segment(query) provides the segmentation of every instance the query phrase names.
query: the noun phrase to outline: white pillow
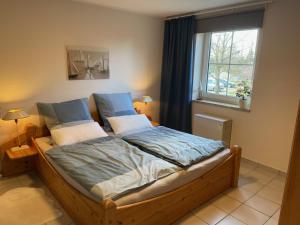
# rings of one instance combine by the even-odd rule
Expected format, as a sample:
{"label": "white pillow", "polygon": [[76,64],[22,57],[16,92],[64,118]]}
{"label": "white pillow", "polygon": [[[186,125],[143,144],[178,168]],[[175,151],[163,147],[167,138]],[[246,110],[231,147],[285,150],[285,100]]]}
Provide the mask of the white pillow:
{"label": "white pillow", "polygon": [[148,118],[143,114],[139,114],[137,115],[130,115],[114,117],[108,117],[107,119],[109,122],[115,134],[119,134],[136,130],[144,128],[148,128],[153,126],[152,125]]}
{"label": "white pillow", "polygon": [[60,128],[51,130],[51,135],[56,144],[61,145],[69,145],[96,138],[104,137],[108,136],[107,134],[100,126],[97,122],[89,122],[91,123],[86,123],[74,126]]}

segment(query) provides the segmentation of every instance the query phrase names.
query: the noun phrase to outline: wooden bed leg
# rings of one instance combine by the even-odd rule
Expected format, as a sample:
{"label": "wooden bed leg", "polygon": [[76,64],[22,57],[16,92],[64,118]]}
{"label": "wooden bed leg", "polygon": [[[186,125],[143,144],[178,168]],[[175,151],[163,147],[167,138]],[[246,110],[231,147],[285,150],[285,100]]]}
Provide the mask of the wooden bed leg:
{"label": "wooden bed leg", "polygon": [[234,172],[233,176],[232,187],[236,187],[238,186],[239,174],[241,159],[241,147],[237,145],[235,145],[231,147],[231,152],[235,155],[234,168]]}
{"label": "wooden bed leg", "polygon": [[113,201],[109,199],[103,202],[104,210],[104,224],[102,225],[117,225],[117,207],[114,201]]}

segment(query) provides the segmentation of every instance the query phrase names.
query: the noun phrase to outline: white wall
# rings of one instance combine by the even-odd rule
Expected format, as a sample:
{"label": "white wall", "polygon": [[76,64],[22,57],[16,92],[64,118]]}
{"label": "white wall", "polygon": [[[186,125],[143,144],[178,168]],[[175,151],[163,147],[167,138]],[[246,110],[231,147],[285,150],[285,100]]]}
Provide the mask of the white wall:
{"label": "white wall", "polygon": [[265,14],[265,18],[263,30],[263,39],[257,71],[254,82],[251,113],[244,112],[196,103],[193,104],[193,113],[205,112],[234,119],[233,120],[232,143],[241,145],[243,149],[243,157],[247,158],[280,170],[286,171],[287,169],[297,111],[297,106],[300,95],[300,65],[299,61],[300,57],[300,0],[278,0],[268,8]]}
{"label": "white wall", "polygon": [[[30,122],[38,123],[35,106],[36,101],[62,101],[82,97],[89,97],[92,92],[109,92],[132,91],[135,96],[149,94],[157,101],[159,97],[161,58],[163,30],[163,21],[154,18],[63,0],[0,0],[0,108],[5,109],[16,107],[22,107],[34,115],[30,119],[23,119],[23,125]],[[252,108],[250,113],[201,104],[194,103],[193,112],[204,112],[232,118],[233,124],[232,143],[240,144],[243,148],[243,156],[286,172],[291,145],[297,107],[297,102],[300,96],[299,54],[300,50],[300,12],[300,0],[278,0],[266,12],[261,53],[253,90]],[[110,48],[111,76],[109,80],[80,81],[67,81],[65,45],[76,45]],[[13,122],[0,121],[0,144],[7,140],[15,135]],[[154,102],[150,110],[156,120],[158,116],[158,103]]]}
{"label": "white wall", "polygon": [[[163,33],[163,21],[159,19],[100,7],[63,0],[0,0],[0,108],[4,111],[9,108],[22,107],[33,115],[30,119],[23,119],[22,127],[29,122],[39,123],[36,113],[35,102],[40,101],[52,102],[68,100],[83,97],[89,97],[94,92],[112,92],[131,91],[136,98],[144,94],[152,96],[155,101],[159,101],[160,87],[160,76]],[[67,81],[67,75],[65,45],[75,45],[110,48],[110,79],[104,80],[82,81]],[[14,123],[0,121],[0,144],[14,136]],[[152,116],[157,120],[158,114],[158,102],[149,105]]]}

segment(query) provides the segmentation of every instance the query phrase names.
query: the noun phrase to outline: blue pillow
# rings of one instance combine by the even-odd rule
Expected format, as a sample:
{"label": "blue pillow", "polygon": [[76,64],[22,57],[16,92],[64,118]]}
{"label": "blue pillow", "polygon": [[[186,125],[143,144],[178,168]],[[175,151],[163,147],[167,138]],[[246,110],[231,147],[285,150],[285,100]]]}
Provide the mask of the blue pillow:
{"label": "blue pillow", "polygon": [[94,97],[97,109],[98,112],[103,121],[104,125],[104,129],[107,131],[111,131],[112,129],[107,119],[105,118],[110,117],[128,115],[133,115],[137,114],[133,106],[131,94],[129,93],[124,93],[102,94],[98,94],[94,93],[93,95]]}
{"label": "blue pillow", "polygon": [[89,111],[88,103],[88,99],[86,98],[82,98],[84,99],[80,99],[69,101],[58,103],[37,103],[38,110],[41,115],[45,118],[46,126],[47,124],[48,129],[51,129],[58,125],[64,124],[72,122],[83,121],[89,121],[93,120]]}

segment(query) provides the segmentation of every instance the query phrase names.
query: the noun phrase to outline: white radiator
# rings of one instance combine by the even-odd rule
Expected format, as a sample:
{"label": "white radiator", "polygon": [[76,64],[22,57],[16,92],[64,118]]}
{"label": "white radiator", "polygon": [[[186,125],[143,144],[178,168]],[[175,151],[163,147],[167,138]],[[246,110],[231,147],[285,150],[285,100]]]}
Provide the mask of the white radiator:
{"label": "white radiator", "polygon": [[222,140],[228,146],[230,146],[231,133],[232,125],[232,120],[204,114],[194,114],[193,117],[192,130],[193,134],[199,136],[216,140]]}

